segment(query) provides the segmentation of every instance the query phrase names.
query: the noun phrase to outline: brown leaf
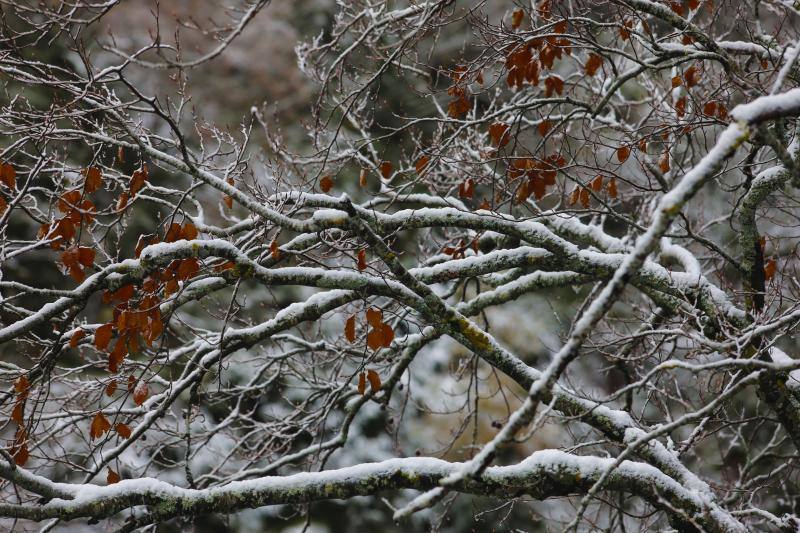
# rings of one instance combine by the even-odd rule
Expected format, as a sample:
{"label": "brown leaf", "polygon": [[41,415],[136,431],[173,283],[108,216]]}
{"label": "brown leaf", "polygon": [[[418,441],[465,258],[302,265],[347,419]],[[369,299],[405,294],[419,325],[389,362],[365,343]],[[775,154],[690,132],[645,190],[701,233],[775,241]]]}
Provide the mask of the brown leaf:
{"label": "brown leaf", "polygon": [[381,335],[382,346],[386,348],[390,347],[391,344],[394,338],[394,334],[393,330],[390,325],[386,323],[382,323],[380,328],[382,337]]}
{"label": "brown leaf", "polygon": [[16,401],[11,414],[10,419],[18,425],[21,426],[24,424],[24,415],[25,399],[20,400]]}
{"label": "brown leaf", "polygon": [[524,17],[524,10],[520,8],[513,11],[511,19],[512,23],[512,29],[516,29],[520,27],[523,21]]}
{"label": "brown leaf", "polygon": [[368,170],[364,168],[363,167],[360,171],[359,180],[359,185],[364,188],[367,184],[367,180]]}
{"label": "brown leaf", "polygon": [[358,380],[358,384],[357,391],[358,389],[359,394],[364,395],[364,394],[366,390],[366,376],[364,372],[360,372],[359,375]]}
{"label": "brown leaf", "polygon": [[616,152],[617,158],[620,163],[624,163],[628,158],[631,152],[630,147],[626,146],[620,146]]}
{"label": "brown leaf", "polygon": [[107,472],[107,476],[106,480],[108,485],[116,484],[116,483],[120,482],[121,479],[118,473],[113,470],[109,467],[108,466]]}
{"label": "brown leaf", "polygon": [[771,280],[774,276],[776,272],[776,263],[775,259],[769,259],[764,266],[764,271],[765,281]]}
{"label": "brown leaf", "polygon": [[378,328],[382,322],[382,310],[375,308],[371,307],[366,310],[366,319],[369,325],[370,325],[374,328]]}
{"label": "brown leaf", "polygon": [[106,350],[110,341],[112,337],[113,331],[113,324],[111,323],[102,325],[95,330],[94,339],[94,343],[95,347],[99,350]]}
{"label": "brown leaf", "polygon": [[149,391],[147,384],[141,380],[134,390],[133,394],[133,398],[134,402],[137,406],[141,406],[148,397]]}
{"label": "brown leaf", "polygon": [[129,184],[129,192],[130,196],[135,196],[143,187],[148,178],[148,172],[147,167],[145,164],[141,169],[134,171],[130,179]]}
{"label": "brown leaf", "polygon": [[0,165],[0,182],[8,187],[13,190],[17,189],[16,188],[16,171],[11,164],[3,161]]}
{"label": "brown leaf", "polygon": [[123,423],[119,423],[115,425],[115,431],[123,438],[127,439],[131,437],[132,432],[129,426]]}
{"label": "brown leaf", "polygon": [[84,330],[78,327],[73,333],[70,338],[69,345],[73,349],[78,347],[80,341],[86,334]]}
{"label": "brown leaf", "polygon": [[669,152],[664,152],[659,160],[659,168],[662,173],[667,173],[670,169],[670,165]]}
{"label": "brown leaf", "polygon": [[334,183],[332,178],[328,175],[321,177],[320,184],[320,188],[324,193],[328,193],[332,188]]}
{"label": "brown leaf", "polygon": [[186,222],[181,229],[180,234],[180,238],[187,240],[193,240],[197,238],[199,234],[198,230],[194,224],[190,222]]}
{"label": "brown leaf", "polygon": [[673,89],[678,87],[681,86],[683,82],[681,77],[676,75],[677,76],[672,77],[671,81],[671,85]]}
{"label": "brown leaf", "polygon": [[272,259],[276,260],[280,259],[281,255],[281,251],[278,246],[277,240],[273,239],[270,244],[269,247]]}
{"label": "brown leaf", "polygon": [[388,179],[391,177],[393,166],[391,162],[387,161],[380,162],[379,168],[380,172],[384,179]]}
{"label": "brown leaf", "polygon": [[552,126],[551,122],[546,119],[544,119],[538,124],[537,129],[540,135],[540,136],[544,137],[550,130]]}
{"label": "brown leaf", "polygon": [[597,175],[590,183],[590,186],[592,190],[596,192],[600,192],[602,190],[603,184],[603,178],[601,175]]}
{"label": "brown leaf", "polygon": [[489,126],[489,133],[492,144],[499,147],[502,147],[509,143],[510,138],[509,131],[510,127],[508,124],[501,122],[495,122]]}
{"label": "brown leaf", "polygon": [[703,114],[709,116],[713,116],[716,114],[717,108],[717,103],[714,101],[710,101],[703,105],[702,112]]}
{"label": "brown leaf", "polygon": [[345,336],[347,340],[351,343],[355,342],[356,334],[355,330],[356,322],[355,315],[352,315],[346,320],[345,325]]}
{"label": "brown leaf", "polygon": [[585,188],[581,188],[580,195],[580,201],[584,209],[588,209],[590,205],[590,196],[589,189]]}
{"label": "brown leaf", "polygon": [[98,412],[93,419],[91,423],[90,430],[90,436],[91,440],[102,437],[111,427],[110,423],[103,414],[102,412]]}
{"label": "brown leaf", "polygon": [[584,66],[585,71],[586,75],[590,76],[594,76],[602,65],[604,59],[600,55],[595,53],[591,53],[588,58]]}
{"label": "brown leaf", "polygon": [[568,201],[568,205],[572,206],[576,204],[580,198],[580,194],[581,188],[577,186],[571,191],[570,196]]}
{"label": "brown leaf", "polygon": [[377,393],[381,387],[381,380],[377,372],[371,369],[367,370],[367,380],[369,381],[371,390],[373,393]]}
{"label": "brown leaf", "polygon": [[696,66],[692,66],[687,69],[684,74],[684,80],[687,87],[691,88],[699,83],[699,72]]}
{"label": "brown leaf", "polygon": [[422,155],[417,161],[415,165],[415,169],[418,175],[422,175],[422,174],[427,167],[429,163],[430,159],[428,155]]}
{"label": "brown leaf", "polygon": [[181,225],[177,223],[173,222],[168,229],[165,235],[164,242],[169,243],[175,242],[180,239],[182,230]]}
{"label": "brown leaf", "polygon": [[96,167],[90,167],[84,170],[85,179],[84,189],[86,193],[92,193],[98,190],[102,187],[103,180],[102,179],[102,173],[100,169]]}
{"label": "brown leaf", "polygon": [[609,197],[616,199],[618,195],[617,185],[616,178],[612,177],[607,186],[607,189]]}
{"label": "brown leaf", "polygon": [[111,397],[116,392],[117,388],[117,383],[116,379],[112,379],[105,388],[105,392],[104,390],[105,395]]}
{"label": "brown leaf", "polygon": [[357,255],[357,267],[359,271],[363,271],[367,268],[366,253],[366,249],[360,249]]}

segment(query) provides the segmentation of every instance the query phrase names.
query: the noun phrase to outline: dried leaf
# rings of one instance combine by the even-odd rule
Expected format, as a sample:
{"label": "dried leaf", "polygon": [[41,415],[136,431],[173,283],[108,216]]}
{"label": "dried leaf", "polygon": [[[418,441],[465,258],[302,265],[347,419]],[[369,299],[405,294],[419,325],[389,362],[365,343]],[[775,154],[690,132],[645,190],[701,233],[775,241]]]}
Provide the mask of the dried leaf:
{"label": "dried leaf", "polygon": [[127,424],[121,423],[115,424],[115,431],[122,437],[126,439],[130,438],[132,433],[130,428]]}
{"label": "dried leaf", "polygon": [[377,372],[371,369],[367,370],[367,380],[369,381],[371,390],[373,393],[377,393],[381,387],[381,380]]}
{"label": "dried leaf", "polygon": [[186,222],[181,229],[180,234],[180,238],[187,240],[193,240],[197,238],[199,234],[198,230],[194,224],[190,222]]}
{"label": "dried leaf", "polygon": [[596,192],[600,192],[602,190],[603,184],[603,178],[601,175],[597,175],[590,183],[590,186],[592,190]]}
{"label": "dried leaf", "polygon": [[359,394],[364,395],[364,394],[366,390],[366,376],[364,372],[360,372],[358,378],[358,384],[357,389],[359,393]]}
{"label": "dried leaf", "polygon": [[356,322],[355,315],[352,315],[346,320],[345,325],[345,336],[347,340],[351,343],[355,342],[356,338],[356,334],[355,330]]}
{"label": "dried leaf", "polygon": [[379,169],[381,174],[384,179],[389,179],[392,174],[393,166],[391,162],[387,161],[380,162]]}
{"label": "dried leaf", "polygon": [[489,133],[492,144],[499,147],[502,147],[509,143],[510,137],[509,133],[510,127],[508,124],[501,122],[495,122],[489,126]]}
{"label": "dried leaf", "polygon": [[659,168],[663,174],[669,172],[670,168],[669,152],[664,152],[659,160]]}
{"label": "dried leaf", "polygon": [[100,169],[96,167],[90,167],[84,170],[85,180],[84,185],[84,189],[86,193],[92,193],[98,190],[102,187],[103,180],[102,179],[102,173]]}
{"label": "dried leaf", "polygon": [[104,390],[105,395],[110,397],[116,392],[117,388],[117,383],[116,379],[112,379],[105,388],[105,392]]}
{"label": "dried leaf", "polygon": [[673,89],[678,87],[682,85],[683,81],[681,77],[676,75],[677,76],[672,77],[671,81],[671,85]]}
{"label": "dried leaf", "polygon": [[594,76],[602,65],[604,59],[598,54],[594,53],[590,53],[588,58],[584,66],[585,71],[586,75],[590,76]]}
{"label": "dried leaf", "polygon": [[585,188],[582,188],[580,192],[580,201],[584,209],[588,209],[590,205],[590,196],[589,189]]}
{"label": "dried leaf", "polygon": [[382,322],[382,310],[375,308],[371,307],[366,310],[366,319],[369,325],[374,328],[378,328]]}
{"label": "dried leaf", "polygon": [[94,343],[95,347],[99,350],[106,350],[112,337],[113,331],[113,324],[111,323],[102,325],[95,330],[94,339]]}
{"label": "dried leaf", "polygon": [[145,401],[148,397],[149,391],[147,384],[142,380],[136,387],[133,392],[133,398],[134,402],[137,406],[141,406]]}
{"label": "dried leaf", "polygon": [[16,401],[11,413],[10,420],[21,426],[24,424],[24,413],[25,399]]}
{"label": "dried leaf", "polygon": [[629,157],[631,151],[629,146],[620,146],[616,152],[617,158],[620,163],[624,163]]}
{"label": "dried leaf", "polygon": [[359,185],[364,188],[367,184],[367,180],[368,170],[364,168],[363,167],[360,171],[359,180]]}
{"label": "dried leaf", "polygon": [[357,267],[359,271],[363,271],[367,268],[366,253],[366,249],[360,249],[357,255]]}
{"label": "dried leaf", "polygon": [[108,431],[111,427],[110,423],[103,414],[102,412],[98,412],[93,419],[91,423],[90,430],[90,439],[93,440],[100,437]]}
{"label": "dried leaf", "polygon": [[107,471],[107,475],[106,482],[107,480],[107,485],[110,485],[118,483],[121,479],[118,473],[113,470],[109,467],[108,467]]}
{"label": "dried leaf", "polygon": [[520,27],[523,21],[524,17],[524,10],[520,8],[513,11],[511,19],[512,23],[512,29],[516,29]]}
{"label": "dried leaf", "polygon": [[616,199],[618,195],[617,185],[616,178],[612,177],[608,184],[607,185],[607,189],[609,197]]}
{"label": "dried leaf", "polygon": [[280,259],[281,255],[281,251],[278,246],[277,240],[273,239],[270,244],[269,247],[272,259],[276,260]]}
{"label": "dried leaf", "polygon": [[699,72],[696,66],[692,66],[687,69],[684,74],[684,80],[687,87],[691,88],[699,83]]}
{"label": "dried leaf", "polygon": [[769,259],[764,266],[764,272],[765,280],[767,281],[771,280],[774,276],[776,272],[776,263],[775,259]]}
{"label": "dried leaf", "polygon": [[16,188],[16,171],[11,164],[3,161],[0,165],[0,182],[8,187],[13,190],[17,189]]}
{"label": "dried leaf", "polygon": [[427,155],[422,155],[417,161],[415,165],[415,169],[418,175],[422,175],[422,174],[427,167],[429,163],[430,159]]}
{"label": "dried leaf", "polygon": [[328,175],[321,177],[320,184],[320,188],[324,193],[328,193],[332,188],[334,183],[332,178]]}
{"label": "dried leaf", "polygon": [[73,349],[78,347],[80,340],[85,336],[86,332],[82,329],[78,327],[73,333],[70,338],[69,345]]}

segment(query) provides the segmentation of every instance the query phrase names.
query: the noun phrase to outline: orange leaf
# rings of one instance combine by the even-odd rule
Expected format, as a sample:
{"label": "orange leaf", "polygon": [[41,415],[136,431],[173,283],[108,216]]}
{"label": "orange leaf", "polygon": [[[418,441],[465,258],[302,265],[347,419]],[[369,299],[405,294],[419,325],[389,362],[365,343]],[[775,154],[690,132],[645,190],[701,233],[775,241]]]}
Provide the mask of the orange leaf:
{"label": "orange leaf", "polygon": [[704,115],[711,116],[715,115],[715,114],[717,110],[717,103],[714,101],[708,101],[703,107],[702,111]]}
{"label": "orange leaf", "polygon": [[149,394],[148,385],[143,381],[138,384],[134,390],[133,394],[133,398],[134,402],[137,406],[141,406],[147,398]]}
{"label": "orange leaf", "polygon": [[103,183],[101,170],[96,167],[90,167],[84,170],[85,179],[84,190],[88,193],[93,193],[101,188]]}
{"label": "orange leaf", "polygon": [[357,391],[358,390],[359,394],[363,395],[365,393],[366,389],[366,376],[364,372],[360,372],[359,374]]}
{"label": "orange leaf", "polygon": [[683,81],[682,81],[681,77],[676,75],[677,76],[672,77],[671,82],[671,84],[672,88],[676,88],[682,85]]}
{"label": "orange leaf", "polygon": [[613,198],[617,198],[618,194],[616,178],[612,177],[607,186],[607,189],[609,197]]}
{"label": "orange leaf", "polygon": [[181,233],[182,229],[180,224],[173,222],[170,226],[165,235],[164,242],[169,243],[175,242],[181,237]]}
{"label": "orange leaf", "polygon": [[382,323],[380,328],[382,337],[382,346],[386,348],[390,347],[391,343],[394,338],[394,333],[390,325],[386,323]]}
{"label": "orange leaf", "polygon": [[371,369],[367,370],[367,380],[369,381],[371,390],[373,393],[377,393],[381,387],[381,380],[377,372]]}
{"label": "orange leaf", "polygon": [[510,127],[508,124],[501,122],[495,122],[489,126],[489,134],[492,142],[495,146],[502,147],[509,143],[510,137],[508,134]]}
{"label": "orange leaf", "polygon": [[429,163],[430,159],[427,155],[422,155],[417,161],[415,165],[415,169],[418,175],[421,175],[427,167]]}
{"label": "orange leaf", "polygon": [[119,423],[115,425],[115,431],[123,438],[127,439],[131,437],[132,432],[129,426],[123,423]]}
{"label": "orange leaf", "polygon": [[359,185],[364,188],[367,184],[367,178],[368,170],[364,168],[363,167],[360,171],[359,180]]}
{"label": "orange leaf", "polygon": [[603,178],[601,175],[597,175],[590,183],[590,186],[592,190],[596,192],[600,192],[602,190],[603,184]]}
{"label": "orange leaf", "polygon": [[93,419],[91,423],[90,432],[90,436],[91,440],[102,437],[111,427],[110,423],[103,414],[102,412],[98,412]]}
{"label": "orange leaf", "polygon": [[512,21],[512,28],[516,29],[519,28],[523,21],[524,17],[524,12],[521,8],[513,11],[511,19]]}
{"label": "orange leaf", "polygon": [[200,268],[199,260],[196,258],[188,258],[181,260],[177,270],[177,279],[181,281],[187,280],[195,276],[199,272]]}
{"label": "orange leaf", "polygon": [[148,173],[147,166],[143,165],[141,169],[134,171],[131,177],[129,184],[129,192],[131,196],[135,196],[141,189],[144,185],[148,178]]}
{"label": "orange leaf", "polygon": [[764,266],[764,272],[765,280],[767,281],[771,280],[776,272],[776,263],[775,259],[769,259]]}
{"label": "orange leaf", "polygon": [[119,211],[123,210],[127,205],[128,203],[129,196],[127,192],[122,192],[119,197],[116,207],[116,210]]}
{"label": "orange leaf", "polygon": [[659,168],[663,173],[667,173],[670,169],[669,153],[665,151],[659,160]]}
{"label": "orange leaf", "polygon": [[71,336],[69,344],[71,348],[77,348],[81,339],[85,336],[86,332],[82,329],[78,328]]}
{"label": "orange leaf", "polygon": [[392,163],[388,161],[384,161],[380,163],[379,168],[380,172],[384,179],[388,179],[391,176],[393,167]]}
{"label": "orange leaf", "polygon": [[370,325],[374,328],[378,328],[382,322],[382,310],[375,308],[371,307],[366,310],[366,319],[369,325]]}
{"label": "orange leaf", "polygon": [[366,255],[366,251],[365,249],[361,249],[358,253],[357,266],[358,270],[361,271],[365,270],[367,268]]}
{"label": "orange leaf", "polygon": [[111,339],[113,331],[113,324],[109,323],[103,325],[99,327],[95,330],[95,336],[94,341],[95,347],[99,350],[106,350]]}
{"label": "orange leaf", "polygon": [[590,196],[589,189],[585,188],[582,188],[580,192],[580,201],[584,209],[588,209],[590,205]]}
{"label": "orange leaf", "polygon": [[693,87],[699,83],[699,74],[698,70],[694,65],[685,71],[684,76],[684,80],[687,87]]}
{"label": "orange leaf", "polygon": [[616,152],[617,158],[620,163],[624,163],[628,158],[630,154],[630,147],[626,146],[620,146]]}
{"label": "orange leaf", "polygon": [[107,485],[110,485],[118,483],[121,479],[118,473],[113,470],[109,467],[108,466],[107,477]]}
{"label": "orange leaf", "polygon": [[23,399],[17,401],[14,406],[10,418],[10,419],[21,427],[24,423],[24,412],[25,400]]}
{"label": "orange leaf", "polygon": [[27,445],[27,439],[24,439],[19,445],[15,444],[12,449],[12,454],[14,458],[15,464],[19,466],[24,466],[27,462],[29,458],[29,451]]}
{"label": "orange leaf", "polygon": [[281,251],[278,246],[277,240],[273,239],[270,244],[269,247],[272,259],[276,260],[280,259],[281,255]]}
{"label": "orange leaf", "polygon": [[345,336],[347,340],[351,343],[355,342],[356,337],[355,328],[355,315],[352,315],[346,320],[345,325]]}
{"label": "orange leaf", "polygon": [[551,122],[549,120],[545,119],[538,124],[537,128],[540,135],[540,136],[544,137],[550,130],[552,126]]}
{"label": "orange leaf", "polygon": [[199,233],[195,225],[190,222],[186,222],[183,226],[180,232],[180,237],[186,240],[193,240],[197,238]]}
{"label": "orange leaf", "polygon": [[7,186],[11,189],[16,189],[16,172],[14,168],[11,164],[3,161],[0,165],[0,183],[1,183]]}
{"label": "orange leaf", "polygon": [[85,247],[77,247],[77,259],[79,263],[88,268],[92,266],[94,262],[95,258],[95,251],[93,248]]}
{"label": "orange leaf", "polygon": [[577,186],[571,191],[570,196],[568,201],[568,205],[572,206],[575,205],[578,201],[580,197],[580,187]]}
{"label": "orange leaf", "polygon": [[377,350],[382,347],[384,343],[383,336],[383,331],[381,327],[377,327],[370,330],[367,335],[367,345],[370,350]]}
{"label": "orange leaf", "polygon": [[324,193],[328,193],[331,189],[332,188],[334,183],[331,177],[327,175],[322,177],[320,181],[320,188]]}
{"label": "orange leaf", "polygon": [[643,138],[638,142],[638,146],[639,150],[646,153],[647,151],[648,145],[647,140]]}
{"label": "orange leaf", "polygon": [[231,196],[225,195],[223,198],[223,202],[225,206],[229,209],[232,209],[233,205],[233,199]]}
{"label": "orange leaf", "polygon": [[588,58],[584,66],[586,75],[590,76],[594,76],[602,65],[603,59],[600,55],[595,53],[591,53]]}

